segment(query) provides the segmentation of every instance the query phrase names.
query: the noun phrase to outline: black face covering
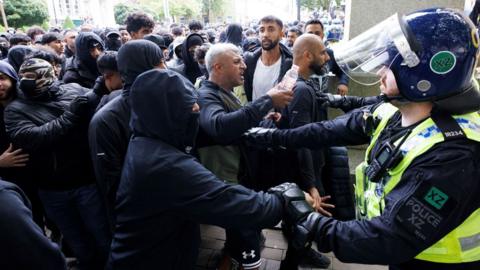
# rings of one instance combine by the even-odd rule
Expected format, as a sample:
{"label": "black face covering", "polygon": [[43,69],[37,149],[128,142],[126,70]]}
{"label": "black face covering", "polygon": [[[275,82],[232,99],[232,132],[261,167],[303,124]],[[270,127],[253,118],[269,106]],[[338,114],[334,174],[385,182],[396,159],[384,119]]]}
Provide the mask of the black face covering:
{"label": "black face covering", "polygon": [[36,84],[36,80],[34,79],[21,79],[19,85],[20,88],[27,97],[35,97],[41,94],[38,90],[37,92]]}
{"label": "black face covering", "polygon": [[200,113],[198,112],[192,112],[186,126],[185,143],[184,141],[185,148],[185,152],[188,153],[195,147],[196,138],[198,133],[199,127],[199,117]]}
{"label": "black face covering", "polygon": [[118,51],[122,44],[120,39],[115,39],[111,38],[113,39],[108,39],[105,41],[105,45],[107,49],[107,50]]}
{"label": "black face covering", "polygon": [[198,64],[200,70],[203,75],[208,77],[208,71],[206,67],[206,65]]}

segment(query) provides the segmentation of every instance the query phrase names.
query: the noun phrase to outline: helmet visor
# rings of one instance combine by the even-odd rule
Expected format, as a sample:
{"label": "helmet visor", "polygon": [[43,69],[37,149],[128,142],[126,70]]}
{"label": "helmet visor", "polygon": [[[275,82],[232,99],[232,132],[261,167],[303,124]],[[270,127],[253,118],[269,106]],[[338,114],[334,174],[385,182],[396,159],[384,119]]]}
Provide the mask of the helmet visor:
{"label": "helmet visor", "polygon": [[[399,14],[395,14],[371,28],[348,42],[338,45],[335,49],[335,58],[339,66],[346,74],[349,78],[358,83],[364,85],[373,85],[379,83],[381,78],[381,70],[385,67],[389,68],[398,55],[402,55],[404,60],[406,65],[411,66],[417,65],[419,60],[416,54],[412,51],[402,28]],[[410,58],[410,62],[405,60]]]}

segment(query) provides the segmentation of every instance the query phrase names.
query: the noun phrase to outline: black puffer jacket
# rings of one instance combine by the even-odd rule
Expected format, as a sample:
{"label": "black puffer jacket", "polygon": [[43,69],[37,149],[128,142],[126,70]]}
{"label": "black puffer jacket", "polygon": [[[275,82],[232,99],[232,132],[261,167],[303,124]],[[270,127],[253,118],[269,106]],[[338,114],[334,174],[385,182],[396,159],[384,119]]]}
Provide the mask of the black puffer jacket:
{"label": "black puffer jacket", "polygon": [[[244,90],[248,101],[252,101],[253,79],[258,59],[259,59],[262,53],[262,48],[258,48],[255,52],[246,52],[244,55],[244,61],[247,67],[244,74]],[[283,44],[279,43],[281,54],[281,64],[280,73],[277,82],[280,82],[283,77],[287,71],[291,68],[293,61],[293,57],[289,49]]]}
{"label": "black puffer jacket", "polygon": [[75,42],[76,46],[75,56],[69,61],[67,61],[65,68],[65,72],[62,79],[65,83],[77,83],[84,87],[93,88],[95,81],[100,74],[97,68],[96,62],[97,61],[90,56],[90,46],[92,42],[96,42],[100,44],[104,48],[103,42],[100,37],[92,32],[81,32],[77,37]]}
{"label": "black puffer jacket", "polygon": [[89,90],[82,87],[77,84],[64,84],[57,82],[50,87],[48,94],[43,96],[41,100],[17,98],[6,107],[4,114],[6,129],[15,147],[20,148],[31,155],[27,167],[31,178],[36,180],[40,188],[60,190],[70,189],[93,183],[94,177],[88,153],[88,146],[85,132],[82,128],[82,119],[69,111],[69,104],[77,96],[86,94]]}
{"label": "black puffer jacket", "polygon": [[[133,136],[129,144],[116,201],[116,226],[107,269],[155,269],[159,268],[180,270],[194,269],[200,241],[199,223],[212,224],[228,228],[239,229],[246,228],[257,229],[276,224],[282,216],[282,201],[273,194],[257,193],[238,185],[227,185],[207,170],[193,157],[185,152],[186,147],[194,141],[198,123],[192,108],[195,101],[193,85],[184,78],[173,71],[165,70],[152,70],[140,75],[132,87],[131,99]],[[150,91],[158,85],[170,85],[159,91]]]}

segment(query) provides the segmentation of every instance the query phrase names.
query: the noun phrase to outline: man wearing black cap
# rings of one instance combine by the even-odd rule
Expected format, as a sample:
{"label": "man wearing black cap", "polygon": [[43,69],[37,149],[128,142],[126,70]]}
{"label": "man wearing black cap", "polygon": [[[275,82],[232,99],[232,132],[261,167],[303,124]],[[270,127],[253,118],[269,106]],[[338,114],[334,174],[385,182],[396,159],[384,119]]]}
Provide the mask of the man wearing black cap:
{"label": "man wearing black cap", "polygon": [[120,31],[115,30],[110,30],[112,31],[108,31],[105,36],[105,44],[106,50],[114,51],[118,51],[122,44]]}
{"label": "man wearing black cap", "polygon": [[144,39],[154,42],[162,51],[165,57],[166,53],[168,56],[168,48],[165,43],[165,39],[161,36],[157,34],[151,34],[144,36]]}
{"label": "man wearing black cap", "polygon": [[64,50],[63,37],[58,33],[54,32],[50,32],[43,35],[41,40],[41,44],[47,46],[51,48],[55,51],[58,56],[62,56],[64,52]]}
{"label": "man wearing black cap", "polygon": [[159,47],[152,42],[145,40],[132,40],[122,46],[119,51],[117,57],[118,68],[124,84],[122,94],[110,101],[95,114],[90,123],[89,134],[89,139],[90,151],[98,184],[108,211],[109,211],[110,220],[113,230],[113,212],[116,192],[120,178],[124,159],[131,133],[129,126],[130,116],[130,87],[137,76],[148,70],[156,68],[165,69],[166,67],[162,53]]}

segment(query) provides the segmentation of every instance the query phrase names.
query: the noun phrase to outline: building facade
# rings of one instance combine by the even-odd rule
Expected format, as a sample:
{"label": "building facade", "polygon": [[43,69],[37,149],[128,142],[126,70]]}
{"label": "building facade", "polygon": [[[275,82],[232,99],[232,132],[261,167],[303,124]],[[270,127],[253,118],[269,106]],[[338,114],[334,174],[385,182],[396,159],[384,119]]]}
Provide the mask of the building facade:
{"label": "building facade", "polygon": [[61,26],[66,18],[69,17],[78,26],[85,23],[100,27],[115,26],[114,13],[113,9],[115,2],[114,0],[46,0],[48,6],[50,21],[50,25]]}

